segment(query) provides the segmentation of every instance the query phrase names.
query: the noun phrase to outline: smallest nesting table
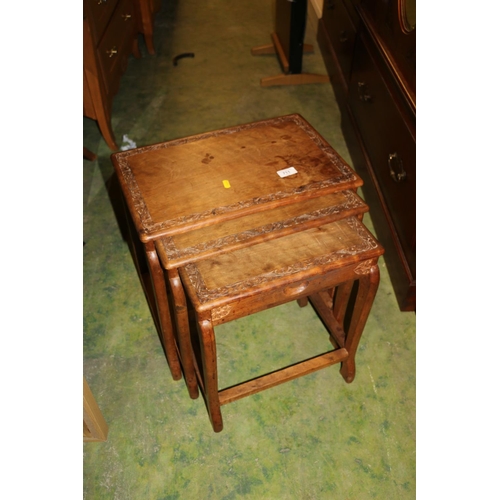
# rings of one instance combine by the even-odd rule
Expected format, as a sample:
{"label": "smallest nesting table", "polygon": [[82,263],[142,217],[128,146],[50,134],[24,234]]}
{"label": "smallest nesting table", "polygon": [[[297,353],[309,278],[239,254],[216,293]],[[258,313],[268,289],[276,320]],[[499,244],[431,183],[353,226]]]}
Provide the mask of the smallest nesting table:
{"label": "smallest nesting table", "polygon": [[[188,264],[178,270],[183,286],[194,308],[202,361],[198,365],[193,352],[196,369],[214,431],[219,432],[224,428],[220,406],[336,363],[341,363],[341,373],[346,382],[352,382],[355,375],[355,356],[357,347],[379,284],[378,257],[383,254],[383,249],[357,217],[348,217],[339,221],[306,230]],[[215,326],[297,299],[300,306],[306,306],[308,298],[328,329],[334,350],[220,391],[218,381]]]}

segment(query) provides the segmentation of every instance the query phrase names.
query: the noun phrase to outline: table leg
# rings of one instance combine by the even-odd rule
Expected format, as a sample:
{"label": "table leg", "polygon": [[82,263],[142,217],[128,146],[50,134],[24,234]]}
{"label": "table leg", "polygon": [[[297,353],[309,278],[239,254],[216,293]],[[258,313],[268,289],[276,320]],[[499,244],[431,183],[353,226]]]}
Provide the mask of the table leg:
{"label": "table leg", "polygon": [[182,372],[179,360],[169,308],[168,298],[163,270],[159,262],[155,247],[153,242],[147,242],[145,245],[145,251],[150,274],[152,279],[157,310],[158,312],[160,327],[167,360],[174,380],[180,380],[182,377]]}
{"label": "table leg", "polygon": [[344,327],[344,320],[346,313],[347,307],[352,290],[354,282],[352,280],[343,283],[336,287],[333,299],[333,313],[339,324]]}
{"label": "table leg", "polygon": [[306,297],[302,297],[298,299],[297,300],[298,305],[301,307],[306,307],[308,304],[308,300],[307,295]]}
{"label": "table leg", "polygon": [[177,329],[178,339],[184,376],[190,397],[195,400],[199,395],[196,375],[194,367],[194,356],[190,338],[189,317],[186,299],[182,283],[177,269],[171,269],[167,271],[169,283],[174,305],[175,324]]}
{"label": "table leg", "polygon": [[359,286],[355,302],[348,332],[346,332],[346,336],[345,347],[349,354],[348,358],[342,363],[340,372],[347,383],[353,382],[355,375],[355,354],[369,314],[379,285],[379,269],[377,264],[371,266],[367,274],[363,275],[359,280]]}
{"label": "table leg", "polygon": [[202,368],[202,373],[204,392],[207,408],[214,432],[220,432],[223,428],[223,424],[218,391],[218,383],[217,360],[215,336],[210,316],[210,312],[208,312],[206,317],[197,317],[197,328],[201,348]]}

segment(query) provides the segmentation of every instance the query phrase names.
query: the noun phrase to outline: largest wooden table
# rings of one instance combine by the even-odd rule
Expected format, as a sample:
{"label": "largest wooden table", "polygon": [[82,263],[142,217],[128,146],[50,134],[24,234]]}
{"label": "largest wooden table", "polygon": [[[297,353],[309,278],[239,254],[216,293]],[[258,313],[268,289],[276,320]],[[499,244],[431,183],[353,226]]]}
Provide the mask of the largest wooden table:
{"label": "largest wooden table", "polygon": [[[181,335],[176,335],[172,320],[169,298],[163,269],[160,264],[155,243],[162,239],[195,232],[216,233],[229,227],[232,234],[247,234],[252,225],[259,225],[262,231],[252,231],[253,237],[236,239],[239,246],[255,244],[265,238],[279,237],[289,231],[305,230],[316,224],[363,212],[368,209],[354,193],[363,184],[361,179],[302,116],[293,114],[160,143],[113,154],[112,159],[133,225],[132,232],[138,237],[134,254],[145,253],[154,292],[154,303],[149,303],[157,319],[169,367],[175,380],[182,378],[181,362],[190,365],[191,353],[185,352],[189,344],[183,344]],[[173,304],[182,303],[184,294],[177,268],[201,257],[208,253],[232,251],[235,237],[212,239],[210,245],[198,244],[195,251],[184,252],[182,258],[172,259],[166,264],[170,292],[178,298]],[[184,366],[185,377],[191,398],[198,397],[197,381],[192,366]],[[285,211],[291,210],[287,227],[274,223],[278,213]]]}

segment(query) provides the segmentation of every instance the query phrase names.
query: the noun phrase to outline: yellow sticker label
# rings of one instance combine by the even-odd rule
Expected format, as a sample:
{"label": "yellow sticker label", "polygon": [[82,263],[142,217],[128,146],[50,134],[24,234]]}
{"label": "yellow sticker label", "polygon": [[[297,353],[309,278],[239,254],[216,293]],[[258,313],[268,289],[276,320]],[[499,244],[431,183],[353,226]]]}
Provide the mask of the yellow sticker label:
{"label": "yellow sticker label", "polygon": [[224,180],[222,181],[225,188],[229,188],[231,187],[229,182],[228,180]]}

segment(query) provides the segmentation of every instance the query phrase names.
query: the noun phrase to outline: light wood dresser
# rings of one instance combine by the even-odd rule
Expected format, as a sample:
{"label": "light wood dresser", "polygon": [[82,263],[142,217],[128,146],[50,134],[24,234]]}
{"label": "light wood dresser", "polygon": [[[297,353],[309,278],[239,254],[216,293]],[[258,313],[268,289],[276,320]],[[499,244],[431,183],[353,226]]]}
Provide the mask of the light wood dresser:
{"label": "light wood dresser", "polygon": [[137,36],[141,32],[144,36],[149,54],[154,54],[153,39],[153,16],[160,6],[160,0],[84,0],[83,37],[83,115],[96,121],[107,145],[114,151],[118,148],[111,124],[112,104],[113,98],[118,91],[121,77],[126,69],[129,56],[133,53],[135,57],[140,58]]}

